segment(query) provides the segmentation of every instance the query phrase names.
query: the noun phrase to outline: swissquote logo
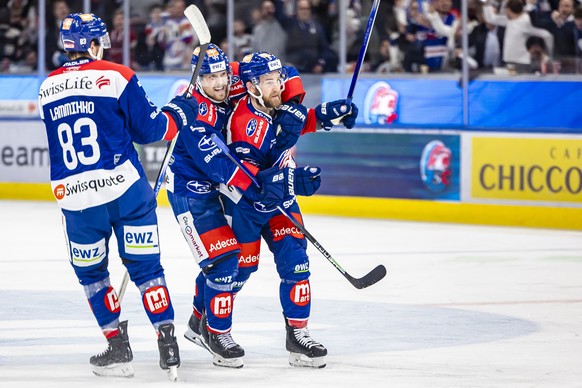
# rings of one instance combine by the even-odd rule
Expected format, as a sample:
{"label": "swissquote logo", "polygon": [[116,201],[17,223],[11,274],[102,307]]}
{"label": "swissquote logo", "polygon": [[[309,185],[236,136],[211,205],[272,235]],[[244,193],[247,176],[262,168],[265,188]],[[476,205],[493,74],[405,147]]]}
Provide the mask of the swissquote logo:
{"label": "swissquote logo", "polygon": [[293,303],[299,306],[306,306],[310,301],[310,285],[308,280],[303,280],[303,281],[296,283],[292,288],[290,292],[290,298]]}
{"label": "swissquote logo", "polygon": [[143,296],[143,303],[149,312],[153,314],[159,314],[165,311],[169,307],[170,301],[169,296],[167,290],[165,286],[155,286],[147,289]]}
{"label": "swissquote logo", "polygon": [[397,110],[397,106],[399,95],[397,91],[393,90],[389,84],[383,81],[379,81],[372,85],[368,90],[365,97],[364,106],[364,119],[366,124],[378,124],[383,125],[390,124],[398,118]]}
{"label": "swissquote logo", "polygon": [[100,89],[105,86],[109,86],[111,84],[110,79],[106,78],[103,75],[96,80],[96,84],[99,89]]}

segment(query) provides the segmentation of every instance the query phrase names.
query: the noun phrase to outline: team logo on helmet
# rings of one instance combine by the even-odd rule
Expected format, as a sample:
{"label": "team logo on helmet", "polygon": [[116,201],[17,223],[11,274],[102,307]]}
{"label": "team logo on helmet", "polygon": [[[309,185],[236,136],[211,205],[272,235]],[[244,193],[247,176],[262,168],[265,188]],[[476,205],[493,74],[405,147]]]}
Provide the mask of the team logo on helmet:
{"label": "team logo on helmet", "polygon": [[254,118],[252,118],[247,124],[246,128],[246,132],[247,136],[252,137],[255,132],[257,128],[258,124],[256,119]]}
{"label": "team logo on helmet", "polygon": [[364,119],[366,124],[378,124],[383,125],[390,124],[398,118],[398,114],[396,113],[399,94],[394,90],[390,86],[387,82],[380,81],[371,86],[366,95],[364,105]]}
{"label": "team logo on helmet", "polygon": [[438,140],[435,140],[428,143],[424,148],[420,161],[420,169],[421,179],[428,189],[434,192],[439,192],[444,190],[450,184],[451,172],[450,168],[452,151],[444,145],[444,143]]}

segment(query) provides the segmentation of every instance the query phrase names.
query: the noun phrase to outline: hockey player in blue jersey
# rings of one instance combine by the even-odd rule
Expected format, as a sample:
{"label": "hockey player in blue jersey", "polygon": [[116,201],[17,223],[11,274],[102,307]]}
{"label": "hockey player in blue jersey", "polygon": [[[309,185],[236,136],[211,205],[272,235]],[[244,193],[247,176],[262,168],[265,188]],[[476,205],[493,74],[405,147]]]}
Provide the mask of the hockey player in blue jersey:
{"label": "hockey player in blue jersey", "polygon": [[174,312],[160,259],[155,196],[147,180],[132,142],[144,144],[164,139],[169,140],[196,118],[198,107],[196,100],[177,97],[160,109],[149,100],[133,71],[125,66],[102,60],[103,50],[111,47],[105,23],[93,14],[70,14],[62,21],[60,29],[62,42],[70,60],[50,74],[40,87],[39,96],[40,113],[46,127],[51,165],[50,170],[52,191],[61,209],[70,261],[89,302],[92,311],[108,342],[108,347],[104,352],[90,358],[94,373],[101,376],[133,376],[131,362],[133,358],[127,331],[127,321],[119,322],[121,307],[109,278],[108,266],[110,237],[115,233],[119,254],[132,280],[140,290],[145,311],[157,334],[161,368],[170,371],[170,379],[180,364],[179,349],[174,333]]}
{"label": "hockey player in blue jersey", "polygon": [[[230,87],[233,75],[229,59],[219,47],[211,43],[203,56],[200,73],[191,96],[198,101],[199,110],[196,122],[191,130],[182,131],[176,143],[167,174],[168,198],[184,236],[196,261],[202,270],[196,280],[196,293],[193,303],[193,313],[188,323],[187,339],[205,347],[213,354],[213,361],[217,366],[242,367],[244,351],[233,339],[230,333],[234,298],[232,293],[233,281],[238,272],[238,261],[241,248],[225,217],[219,195],[219,184],[227,191],[227,185],[238,188],[250,201],[270,207],[276,206],[290,192],[306,193],[299,185],[319,185],[319,174],[308,169],[297,171],[293,182],[278,179],[280,171],[273,169],[258,173],[257,178],[261,182],[262,190],[258,190],[247,176],[219,150],[209,137],[214,134],[222,138],[228,115],[230,111],[229,98]],[[192,58],[193,69],[200,60],[200,49],[195,49]],[[259,172],[255,166],[246,164],[252,171]],[[236,87],[231,91],[236,98],[238,92]],[[290,169],[284,170],[287,178]]]}
{"label": "hockey player in blue jersey", "polygon": [[[294,167],[295,163],[289,149],[302,133],[314,132],[320,126],[329,130],[334,125],[342,123],[349,128],[354,126],[357,114],[356,106],[341,100],[321,104],[313,109],[308,109],[292,96],[302,96],[300,85],[286,85],[285,80],[287,70],[275,56],[265,52],[248,55],[240,64],[240,76],[248,92],[236,105],[227,125],[227,138],[231,152],[242,160],[252,164],[261,171],[276,168]],[[279,295],[286,326],[286,348],[290,353],[289,362],[292,366],[321,368],[325,366],[326,348],[311,337],[307,328],[311,304],[309,260],[306,251],[306,241],[304,235],[282,214],[275,207],[260,206],[233,192],[225,200],[226,214],[232,218],[232,228],[241,246],[238,275],[235,279],[237,293],[258,267],[260,255],[260,239],[264,238],[273,254],[280,281]],[[298,222],[303,223],[301,212],[294,195],[290,193],[278,206],[284,207]],[[283,138],[285,146],[278,143]]]}

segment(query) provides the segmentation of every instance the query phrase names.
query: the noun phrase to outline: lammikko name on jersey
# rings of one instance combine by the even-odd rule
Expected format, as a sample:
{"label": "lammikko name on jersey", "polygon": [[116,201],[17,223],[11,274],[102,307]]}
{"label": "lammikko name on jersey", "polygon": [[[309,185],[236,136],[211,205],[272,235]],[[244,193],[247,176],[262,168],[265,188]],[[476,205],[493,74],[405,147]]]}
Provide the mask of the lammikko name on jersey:
{"label": "lammikko name on jersey", "polygon": [[94,102],[90,101],[76,101],[58,105],[50,110],[50,114],[53,121],[72,115],[77,114],[94,114],[95,110]]}

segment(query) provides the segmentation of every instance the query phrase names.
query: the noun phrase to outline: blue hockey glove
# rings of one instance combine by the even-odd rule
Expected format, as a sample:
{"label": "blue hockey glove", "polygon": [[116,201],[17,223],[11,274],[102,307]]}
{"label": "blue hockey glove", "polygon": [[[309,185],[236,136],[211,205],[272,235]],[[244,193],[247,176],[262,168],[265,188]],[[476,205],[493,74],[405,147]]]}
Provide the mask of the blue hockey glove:
{"label": "blue hockey glove", "polygon": [[320,169],[316,167],[311,167],[307,166],[302,168],[290,168],[288,167],[281,169],[274,167],[264,170],[258,172],[257,177],[261,185],[261,191],[259,201],[264,204],[267,208],[273,208],[281,204],[283,200],[287,197],[296,195],[309,196],[314,194],[321,184]]}
{"label": "blue hockey glove", "polygon": [[190,125],[194,125],[198,115],[198,104],[195,98],[187,98],[183,96],[176,96],[168,103],[161,108],[162,112],[168,112],[173,118],[179,131]]}
{"label": "blue hockey glove", "polygon": [[308,112],[307,108],[303,105],[286,103],[277,108],[277,113],[273,121],[273,126],[276,130],[276,142],[275,147],[278,152],[282,152],[293,147],[297,143],[305,124]]}
{"label": "blue hockey glove", "polygon": [[330,102],[326,102],[317,106],[315,109],[316,119],[320,122],[323,129],[329,131],[335,125],[342,123],[349,129],[353,128],[358,114],[358,109],[354,103],[348,106],[345,99],[341,99]]}
{"label": "blue hockey glove", "polygon": [[304,167],[299,167],[294,170],[294,180],[293,184],[295,193],[295,195],[307,196],[311,196],[317,191],[321,184],[321,179],[320,175],[321,169],[317,167],[311,167],[308,166]]}

